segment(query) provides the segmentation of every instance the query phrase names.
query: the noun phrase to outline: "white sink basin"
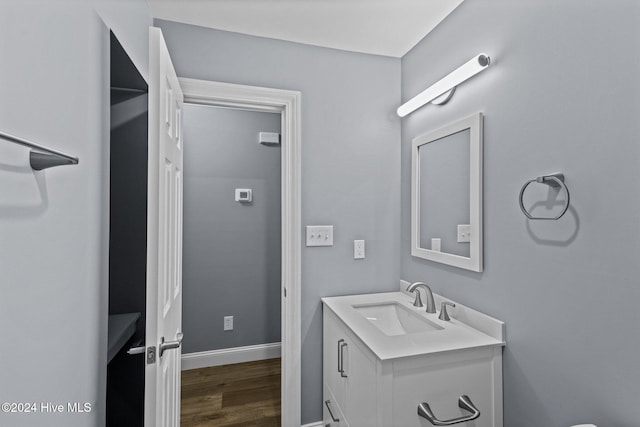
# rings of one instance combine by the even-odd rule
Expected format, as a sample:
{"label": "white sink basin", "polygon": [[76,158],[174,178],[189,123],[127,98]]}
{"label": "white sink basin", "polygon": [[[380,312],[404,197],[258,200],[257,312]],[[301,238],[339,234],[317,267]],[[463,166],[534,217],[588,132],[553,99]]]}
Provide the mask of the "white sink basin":
{"label": "white sink basin", "polygon": [[[424,308],[417,308],[412,306],[413,296],[401,292],[353,295],[322,298],[326,311],[326,315],[335,315],[381,360],[445,352],[470,348],[500,346],[504,345],[504,323],[476,311],[458,303],[449,311],[450,321],[438,320],[438,313],[426,313]],[[443,301],[453,302],[434,293],[436,307],[440,307]],[[404,283],[402,289],[409,285]]]}
{"label": "white sink basin", "polygon": [[374,304],[352,305],[355,311],[364,317],[387,336],[394,336],[431,331],[442,330],[443,327],[430,321],[427,319],[414,313],[396,301]]}

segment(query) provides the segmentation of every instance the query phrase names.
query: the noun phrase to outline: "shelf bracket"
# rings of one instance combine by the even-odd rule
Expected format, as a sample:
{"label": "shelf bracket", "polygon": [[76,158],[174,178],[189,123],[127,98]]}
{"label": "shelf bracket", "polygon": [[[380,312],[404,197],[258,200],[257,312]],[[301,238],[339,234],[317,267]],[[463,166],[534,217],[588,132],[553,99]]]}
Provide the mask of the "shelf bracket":
{"label": "shelf bracket", "polygon": [[79,159],[61,152],[57,151],[11,135],[0,132],[0,138],[32,149],[30,152],[30,164],[33,169],[38,171],[52,167],[64,165],[73,165],[79,163]]}

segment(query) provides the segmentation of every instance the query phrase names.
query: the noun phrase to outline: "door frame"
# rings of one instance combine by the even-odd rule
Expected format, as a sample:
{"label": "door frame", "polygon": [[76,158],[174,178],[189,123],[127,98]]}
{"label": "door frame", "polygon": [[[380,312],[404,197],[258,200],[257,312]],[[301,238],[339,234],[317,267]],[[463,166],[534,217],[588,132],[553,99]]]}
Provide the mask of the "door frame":
{"label": "door frame", "polygon": [[282,259],[281,270],[282,275],[281,292],[281,423],[284,427],[301,426],[301,319],[300,315],[301,297],[301,241],[302,237],[301,224],[301,92],[294,91],[242,85],[185,78],[178,78],[183,92],[185,103],[246,109],[256,111],[281,112],[281,205],[282,209],[281,246]]}

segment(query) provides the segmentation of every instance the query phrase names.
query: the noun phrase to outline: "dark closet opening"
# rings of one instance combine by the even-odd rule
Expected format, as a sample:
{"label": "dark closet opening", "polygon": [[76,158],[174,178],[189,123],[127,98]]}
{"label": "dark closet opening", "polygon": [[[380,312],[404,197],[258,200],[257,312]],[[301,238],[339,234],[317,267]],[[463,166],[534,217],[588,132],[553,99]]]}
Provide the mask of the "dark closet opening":
{"label": "dark closet opening", "polygon": [[111,32],[110,67],[110,170],[109,295],[109,350],[107,372],[107,400],[106,427],[126,426],[131,427],[144,426],[144,405],[145,359],[144,353],[128,354],[129,349],[145,345],[146,294],[147,189],[148,149],[148,88],[147,84],[115,36]]}

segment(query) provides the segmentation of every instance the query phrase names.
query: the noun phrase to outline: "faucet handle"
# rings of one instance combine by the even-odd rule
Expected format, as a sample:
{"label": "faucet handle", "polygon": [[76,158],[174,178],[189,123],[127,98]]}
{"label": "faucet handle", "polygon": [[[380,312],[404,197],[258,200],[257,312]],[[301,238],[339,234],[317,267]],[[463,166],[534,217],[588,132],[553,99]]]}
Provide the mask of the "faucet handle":
{"label": "faucet handle", "polygon": [[413,303],[413,306],[416,307],[423,307],[423,302],[422,304],[420,292],[418,288],[417,288],[412,291],[415,295],[415,299]]}
{"label": "faucet handle", "polygon": [[440,320],[446,321],[450,321],[450,318],[447,312],[447,305],[452,306],[450,307],[455,307],[455,304],[450,302],[445,301],[441,303],[441,309],[439,317]]}

